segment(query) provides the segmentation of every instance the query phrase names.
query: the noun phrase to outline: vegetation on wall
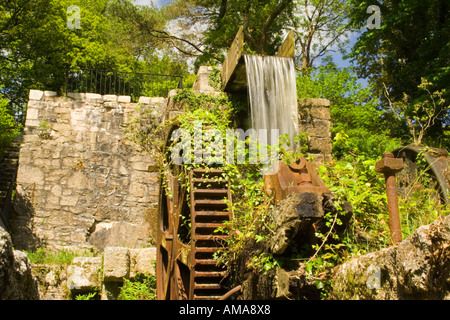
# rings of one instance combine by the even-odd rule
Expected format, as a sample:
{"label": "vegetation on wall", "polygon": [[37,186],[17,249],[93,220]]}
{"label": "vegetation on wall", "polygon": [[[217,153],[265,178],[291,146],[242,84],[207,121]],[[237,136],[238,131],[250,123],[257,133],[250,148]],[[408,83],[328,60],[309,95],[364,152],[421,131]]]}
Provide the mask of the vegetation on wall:
{"label": "vegetation on wall", "polygon": [[0,95],[0,161],[6,152],[6,149],[13,140],[20,134],[21,126],[17,124],[9,108],[9,100],[5,99]]}
{"label": "vegetation on wall", "polygon": [[[317,232],[318,244],[311,247],[314,254],[308,257],[302,252],[295,252],[291,259],[300,259],[302,267],[326,293],[329,284],[326,279],[333,267],[353,257],[383,248],[390,244],[388,213],[383,176],[374,172],[374,165],[384,152],[409,144],[449,148],[449,54],[450,50],[449,5],[444,0],[336,1],[321,0],[309,1],[211,1],[207,0],[173,1],[159,9],[154,6],[137,6],[128,0],[57,1],[53,0],[0,0],[0,159],[9,144],[20,132],[29,89],[63,91],[68,72],[89,68],[136,72],[189,75],[187,56],[195,67],[205,63],[216,64],[221,62],[240,25],[244,26],[247,53],[275,54],[287,30],[294,30],[297,47],[297,98],[324,98],[331,101],[333,161],[319,168],[320,175],[335,197],[336,212],[326,214],[323,229]],[[271,234],[273,225],[268,214],[273,206],[270,196],[265,193],[261,168],[248,162],[241,164],[224,164],[224,178],[230,182],[233,200],[230,206],[235,218],[222,230],[231,233],[227,248],[216,257],[225,263],[240,253],[248,242],[260,243]],[[186,89],[179,92],[174,99],[185,104],[186,110],[178,119],[180,127],[194,135],[194,121],[201,121],[204,128],[212,127],[226,136],[226,130],[235,123],[238,113],[247,107],[223,96],[213,97]],[[425,160],[419,155],[419,174],[411,189],[401,196],[399,201],[403,237],[409,236],[417,227],[449,214],[449,209],[439,203]],[[155,116],[149,110],[137,110],[139,115],[129,121],[128,132],[130,139],[144,146],[147,151],[164,148],[162,134],[169,124],[155,125]],[[356,43],[347,56],[354,60],[351,67],[341,68],[328,57],[318,66],[314,64],[336,43],[341,50],[346,41],[349,30],[358,30]],[[153,279],[144,277],[140,284],[127,282],[121,298],[152,298],[151,287]],[[248,267],[258,272],[265,272],[283,263],[272,255],[255,255]],[[379,29],[367,29],[367,7],[375,4],[380,7],[383,19]],[[82,7],[81,28],[69,29],[66,24],[70,4]],[[42,139],[48,137],[48,125],[44,119],[36,130]],[[345,200],[353,207],[353,217],[344,224]],[[220,86],[220,71],[215,68],[211,82],[215,88]],[[29,253],[31,260],[49,259],[43,251]],[[192,27],[208,25],[205,32],[192,32]],[[288,162],[296,156],[281,152],[282,158]],[[183,166],[184,173],[196,166],[193,162]],[[73,257],[54,258],[64,261]],[[361,77],[367,81],[367,86],[361,83]],[[164,168],[170,165],[165,159]],[[192,77],[186,85],[192,84]]]}

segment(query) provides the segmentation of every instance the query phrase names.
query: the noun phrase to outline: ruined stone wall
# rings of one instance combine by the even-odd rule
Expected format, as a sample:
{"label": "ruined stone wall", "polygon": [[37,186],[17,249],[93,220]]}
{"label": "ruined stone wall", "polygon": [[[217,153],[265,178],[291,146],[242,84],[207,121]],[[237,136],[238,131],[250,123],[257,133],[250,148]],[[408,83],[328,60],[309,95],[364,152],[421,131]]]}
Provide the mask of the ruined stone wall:
{"label": "ruined stone wall", "polygon": [[150,155],[125,137],[124,125],[136,114],[135,108],[147,109],[155,114],[155,122],[161,123],[160,115],[168,100],[164,98],[141,98],[139,103],[130,103],[130,96],[88,94],[70,94],[66,97],[58,97],[54,92],[30,90],[24,137],[20,153],[16,195],[14,201],[15,213],[11,224],[14,246],[18,248],[32,248],[36,246],[45,245],[52,248],[71,247],[75,248],[94,247],[100,250],[107,246],[120,246],[137,247],[149,245],[156,236],[156,222],[159,191],[159,168],[156,154]]}
{"label": "ruined stone wall", "polygon": [[331,128],[330,101],[325,99],[319,99],[305,98],[303,99],[299,99],[298,103],[299,119],[299,132],[308,132],[309,151],[308,155],[313,155],[316,161],[320,163],[331,161],[332,155]]}

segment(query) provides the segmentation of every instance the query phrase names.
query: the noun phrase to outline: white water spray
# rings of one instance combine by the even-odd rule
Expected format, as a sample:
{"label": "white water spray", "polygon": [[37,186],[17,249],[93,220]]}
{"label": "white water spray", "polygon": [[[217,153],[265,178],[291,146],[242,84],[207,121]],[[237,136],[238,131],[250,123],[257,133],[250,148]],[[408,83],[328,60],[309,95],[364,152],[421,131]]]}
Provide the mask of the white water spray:
{"label": "white water spray", "polygon": [[[266,129],[270,136],[271,129],[279,129],[279,135],[288,134],[291,143],[290,148],[295,149],[294,139],[298,133],[298,119],[296,85],[295,72],[293,59],[273,56],[245,55],[246,72],[250,102],[250,108],[252,128],[257,131],[260,129]],[[260,137],[257,138],[263,142],[278,143],[278,137]]]}

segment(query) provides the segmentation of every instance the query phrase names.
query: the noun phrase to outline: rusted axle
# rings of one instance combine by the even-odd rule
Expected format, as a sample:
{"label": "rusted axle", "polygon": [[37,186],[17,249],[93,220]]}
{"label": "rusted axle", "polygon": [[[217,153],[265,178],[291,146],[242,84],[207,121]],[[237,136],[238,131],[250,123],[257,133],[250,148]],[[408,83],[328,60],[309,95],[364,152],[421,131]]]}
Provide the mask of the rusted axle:
{"label": "rusted axle", "polygon": [[381,160],[376,163],[375,170],[377,172],[383,173],[385,177],[386,185],[387,198],[389,214],[389,222],[390,230],[392,241],[395,245],[399,244],[402,240],[399,212],[398,205],[398,200],[396,180],[395,174],[403,169],[403,158],[395,158],[393,153],[386,153]]}

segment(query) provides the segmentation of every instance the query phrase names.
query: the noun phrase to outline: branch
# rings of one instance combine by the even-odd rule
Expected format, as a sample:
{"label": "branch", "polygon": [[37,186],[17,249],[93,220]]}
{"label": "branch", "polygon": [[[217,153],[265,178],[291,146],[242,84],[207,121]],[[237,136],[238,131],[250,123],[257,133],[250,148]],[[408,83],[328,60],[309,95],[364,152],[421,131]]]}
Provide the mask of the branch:
{"label": "branch", "polygon": [[397,112],[397,111],[394,106],[390,98],[389,92],[385,83],[383,82],[381,83],[383,84],[385,91],[384,89],[384,94],[388,102],[390,108],[394,113],[398,119],[398,120],[402,121],[403,120]]}
{"label": "branch", "polygon": [[292,2],[292,0],[284,0],[279,3],[275,9],[269,16],[264,23],[262,28],[261,37],[262,42],[264,43],[266,33],[269,28],[278,16],[285,10],[288,5],[288,4]]}
{"label": "branch", "polygon": [[305,265],[306,265],[312,261],[317,255],[320,251],[323,246],[326,242],[329,236],[333,230],[335,224],[337,219],[338,213],[338,211],[335,215],[334,220],[330,229],[323,241],[319,248],[316,251],[312,257],[307,261]]}

